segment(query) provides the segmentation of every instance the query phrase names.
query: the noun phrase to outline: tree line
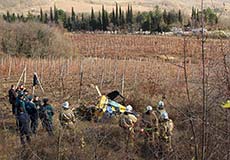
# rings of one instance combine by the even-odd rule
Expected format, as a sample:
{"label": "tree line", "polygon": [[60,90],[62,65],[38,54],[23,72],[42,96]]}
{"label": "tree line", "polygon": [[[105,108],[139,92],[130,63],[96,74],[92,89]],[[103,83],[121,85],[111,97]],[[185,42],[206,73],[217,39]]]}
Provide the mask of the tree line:
{"label": "tree line", "polygon": [[[117,3],[114,9],[113,7],[112,12],[108,12],[103,5],[101,10],[96,13],[92,7],[91,13],[77,13],[72,6],[71,13],[68,13],[61,9],[59,9],[55,6],[50,8],[50,12],[43,12],[41,7],[39,15],[34,15],[29,12],[26,16],[22,14],[21,15],[13,13],[11,15],[7,10],[7,13],[3,15],[3,19],[8,22],[12,22],[21,21],[19,22],[35,21],[47,24],[56,24],[61,25],[69,31],[71,32],[76,31],[112,31],[119,30],[131,32],[141,30],[145,31],[158,32],[165,32],[170,31],[171,28],[176,26],[179,27],[190,27],[194,28],[196,27],[200,27],[201,17],[201,11],[192,7],[192,13],[190,18],[183,14],[181,10],[176,11],[174,10],[169,11],[161,10],[157,5],[152,11],[146,12],[141,12],[133,13],[132,5],[128,5],[128,6],[126,11],[121,8]],[[204,18],[205,22],[209,25],[213,25],[218,23],[218,18],[215,12],[212,9],[208,8],[203,11],[204,13]]]}

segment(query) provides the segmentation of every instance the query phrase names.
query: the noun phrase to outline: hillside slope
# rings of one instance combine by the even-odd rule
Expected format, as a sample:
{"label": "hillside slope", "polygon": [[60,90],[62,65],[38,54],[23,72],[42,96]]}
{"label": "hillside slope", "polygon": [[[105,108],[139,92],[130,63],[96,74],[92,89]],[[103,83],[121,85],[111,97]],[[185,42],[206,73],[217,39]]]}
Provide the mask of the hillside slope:
{"label": "hillside slope", "polygon": [[[162,8],[167,9],[181,9],[186,13],[190,13],[192,6],[199,7],[200,7],[200,1],[177,0],[163,0],[165,1],[159,0],[118,0],[114,1],[110,0],[22,0],[18,1],[12,0],[0,0],[0,12],[5,12],[8,10],[14,12],[25,12],[29,11],[38,12],[41,7],[45,9],[46,10],[48,10],[51,5],[52,7],[55,3],[58,8],[61,8],[70,11],[72,6],[79,12],[89,12],[92,6],[93,7],[97,10],[101,9],[101,5],[104,4],[107,9],[111,9],[115,4],[116,2],[122,6],[126,8],[127,4],[133,4],[133,9],[137,11],[147,11],[151,10],[154,6],[158,5]],[[225,7],[228,11],[229,13],[230,5],[230,0],[204,0],[205,6],[207,7],[218,8],[222,8],[225,4]]]}

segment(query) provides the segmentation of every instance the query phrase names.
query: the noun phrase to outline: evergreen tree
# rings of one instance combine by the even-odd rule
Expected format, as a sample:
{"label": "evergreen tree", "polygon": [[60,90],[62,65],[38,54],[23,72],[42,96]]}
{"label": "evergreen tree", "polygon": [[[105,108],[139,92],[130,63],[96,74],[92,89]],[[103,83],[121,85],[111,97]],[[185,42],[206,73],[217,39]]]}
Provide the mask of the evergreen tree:
{"label": "evergreen tree", "polygon": [[53,10],[51,6],[50,9],[50,21],[53,22],[54,20],[53,14]]}
{"label": "evergreen tree", "polygon": [[123,24],[122,23],[122,10],[120,6],[119,8],[119,22],[118,20],[119,26],[125,25]]}
{"label": "evergreen tree", "polygon": [[116,9],[115,22],[114,24],[118,26],[119,24],[119,8],[117,2],[116,4]]}
{"label": "evergreen tree", "polygon": [[63,18],[63,27],[66,28],[67,28],[67,15],[65,14]]}
{"label": "evergreen tree", "polygon": [[66,27],[68,31],[72,31],[72,27],[71,18],[69,16],[67,19]]}
{"label": "evergreen tree", "polygon": [[56,5],[54,5],[54,20],[57,25],[58,23],[58,18],[59,20],[58,15],[58,8],[57,10]]}
{"label": "evergreen tree", "polygon": [[153,32],[157,32],[155,31],[159,32],[162,32],[161,24],[162,20],[162,14],[158,6],[156,6],[155,9],[154,14],[150,13],[151,17],[151,31]]}
{"label": "evergreen tree", "polygon": [[97,28],[97,22],[95,16],[93,6],[91,10],[90,24],[89,24],[92,30],[95,31]]}
{"label": "evergreen tree", "polygon": [[179,10],[178,15],[178,21],[181,23],[179,24],[183,24],[183,20],[181,12],[181,10]]}
{"label": "evergreen tree", "polygon": [[164,9],[163,14],[163,20],[165,24],[169,24],[168,19],[168,15],[166,9]]}
{"label": "evergreen tree", "polygon": [[11,22],[11,17],[9,11],[7,11],[6,20],[7,22]]}
{"label": "evergreen tree", "polygon": [[11,17],[11,22],[15,22],[16,20],[16,16],[14,12]]}
{"label": "evergreen tree", "polygon": [[126,16],[126,20],[127,24],[132,24],[133,23],[132,18],[133,20],[132,6],[128,5],[128,8]]}
{"label": "evergreen tree", "polygon": [[142,25],[143,32],[144,31],[150,31],[151,30],[150,19],[150,15],[148,15],[146,19]]}
{"label": "evergreen tree", "polygon": [[43,16],[43,12],[41,7],[40,10],[40,22],[43,22],[44,21]]}
{"label": "evergreen tree", "polygon": [[71,19],[74,24],[76,21],[76,16],[73,6],[72,8],[71,15]]}
{"label": "evergreen tree", "polygon": [[98,22],[97,28],[100,30],[102,30],[103,26],[102,25],[102,19],[101,12],[99,10],[97,22]]}
{"label": "evergreen tree", "polygon": [[112,10],[111,19],[111,24],[112,22],[114,26],[117,24],[116,21],[117,23],[115,13],[114,9]]}
{"label": "evergreen tree", "polygon": [[46,23],[47,25],[48,21],[48,15],[49,14],[45,13],[44,18],[44,23]]}
{"label": "evergreen tree", "polygon": [[105,10],[104,8],[104,4],[102,7],[102,28],[105,32],[107,29],[107,27],[109,23],[108,14]]}
{"label": "evergreen tree", "polygon": [[17,15],[17,20],[20,21],[21,21],[20,18],[20,16],[18,12]]}

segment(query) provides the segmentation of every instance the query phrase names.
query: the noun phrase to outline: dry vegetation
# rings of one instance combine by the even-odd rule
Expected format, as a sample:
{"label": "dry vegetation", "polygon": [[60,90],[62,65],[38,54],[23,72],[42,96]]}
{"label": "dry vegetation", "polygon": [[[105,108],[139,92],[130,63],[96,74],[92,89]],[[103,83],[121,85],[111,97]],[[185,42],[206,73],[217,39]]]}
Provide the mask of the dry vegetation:
{"label": "dry vegetation", "polygon": [[[90,12],[92,6],[96,10],[101,10],[101,5],[104,4],[110,11],[115,6],[115,2],[126,8],[128,4],[132,4],[135,11],[149,11],[153,9],[158,4],[161,8],[170,10],[172,9],[179,10],[177,9],[182,9],[184,13],[189,14],[191,13],[191,6],[193,6],[199,8],[200,6],[200,2],[198,1],[192,1],[176,0],[172,1],[172,0],[168,1],[154,0],[118,0],[114,1],[108,0],[48,0],[50,1],[44,0],[22,0],[18,1],[12,0],[0,0],[0,12],[5,12],[8,10],[12,12],[16,12],[20,11],[26,13],[29,11],[37,12],[38,13],[41,7],[48,11],[50,6],[57,5],[57,7],[63,9],[67,11],[71,11],[71,7],[75,7],[75,9],[79,12]],[[225,1],[225,7],[229,13],[230,3],[224,0],[215,0],[211,1],[209,0],[205,0],[205,6],[210,6],[214,8],[223,8],[223,4]]]}
{"label": "dry vegetation", "polygon": [[[52,28],[46,25],[33,22],[27,23],[15,23],[11,24],[9,23],[1,22],[0,24],[0,28],[1,30],[0,35],[1,51],[9,55],[25,56],[30,57],[45,57],[49,55],[62,56],[68,56],[66,52],[65,51],[72,47],[69,46],[73,46],[69,38],[65,37],[63,32],[59,29]],[[71,50],[67,53],[72,54]]]}
{"label": "dry vegetation", "polygon": [[[173,137],[173,152],[165,155],[164,159],[192,159],[197,146],[199,157],[201,156],[202,118],[202,85],[201,81],[202,75],[200,51],[200,40],[188,37],[184,39],[180,37],[142,36],[124,35],[102,35],[78,34],[71,37],[77,45],[77,50],[72,48],[75,52],[79,52],[82,56],[63,58],[48,57],[43,59],[31,59],[3,56],[0,60],[0,90],[1,118],[0,159],[117,159],[149,159],[153,156],[150,149],[146,149],[143,143],[143,137],[137,133],[134,150],[125,150],[124,134],[116,123],[99,124],[95,123],[78,121],[76,125],[76,130],[74,135],[63,136],[64,132],[59,129],[57,117],[62,101],[69,100],[73,108],[79,102],[89,105],[97,102],[97,93],[93,87],[92,89],[90,84],[98,85],[104,94],[112,90],[117,89],[123,92],[124,96],[127,97],[127,104],[132,104],[137,112],[142,112],[146,106],[150,104],[155,106],[160,97],[164,94],[167,96],[166,107],[176,126]],[[220,105],[230,95],[229,72],[230,61],[229,52],[229,40],[215,40],[207,39],[205,46],[207,56],[206,59],[206,87],[208,112],[207,137],[207,151],[206,158],[212,160],[229,160],[229,122],[230,115],[229,111],[223,110]],[[43,95],[39,89],[35,92],[41,96],[47,96],[51,98],[56,110],[55,123],[56,132],[54,138],[49,138],[40,127],[38,137],[33,137],[31,145],[25,149],[20,148],[19,137],[16,136],[14,128],[14,119],[10,112],[10,107],[7,101],[7,90],[11,84],[15,84],[25,66],[27,66],[27,86],[30,90],[33,71],[36,71],[41,79],[45,92]],[[83,72],[83,85],[79,95],[80,83],[80,73]],[[85,145],[83,148],[81,139],[84,137]],[[172,60],[167,59],[170,56],[176,58]],[[185,82],[187,77],[188,83]]]}

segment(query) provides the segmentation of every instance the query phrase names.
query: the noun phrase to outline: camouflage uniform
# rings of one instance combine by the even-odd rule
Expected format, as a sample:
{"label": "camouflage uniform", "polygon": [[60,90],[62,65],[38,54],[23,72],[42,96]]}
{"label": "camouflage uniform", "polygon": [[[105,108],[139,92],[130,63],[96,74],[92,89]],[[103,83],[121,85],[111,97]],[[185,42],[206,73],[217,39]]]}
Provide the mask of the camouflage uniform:
{"label": "camouflage uniform", "polygon": [[74,128],[74,124],[76,120],[75,121],[75,117],[73,111],[70,109],[63,109],[61,113],[59,115],[59,119],[60,123],[63,128],[72,129]]}

